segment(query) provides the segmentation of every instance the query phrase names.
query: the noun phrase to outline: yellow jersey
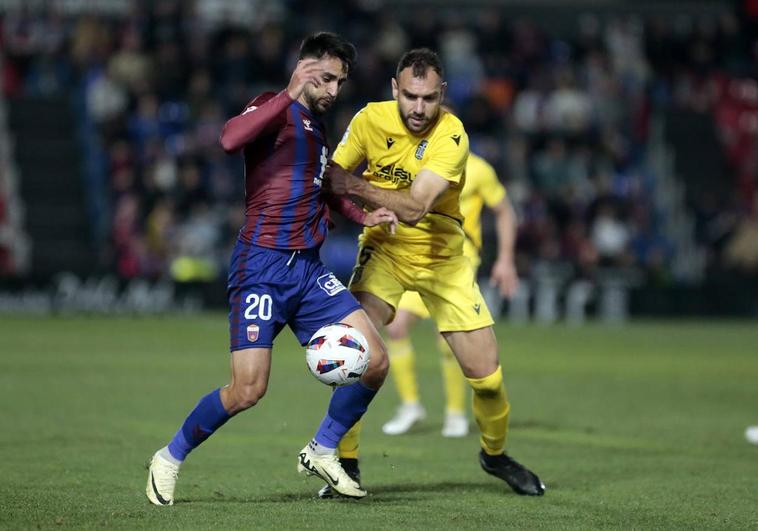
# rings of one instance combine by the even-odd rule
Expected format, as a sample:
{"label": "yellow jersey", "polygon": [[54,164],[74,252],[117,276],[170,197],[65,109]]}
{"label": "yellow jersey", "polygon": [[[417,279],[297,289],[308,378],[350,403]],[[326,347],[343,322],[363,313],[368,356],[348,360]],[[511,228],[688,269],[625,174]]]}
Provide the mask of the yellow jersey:
{"label": "yellow jersey", "polygon": [[463,218],[459,206],[460,193],[464,185],[469,148],[468,137],[460,120],[452,114],[442,110],[436,124],[423,135],[417,136],[408,131],[401,118],[396,100],[370,103],[354,116],[332,157],[336,163],[351,172],[364,160],[368,163],[363,175],[372,185],[385,189],[404,190],[409,188],[418,173],[423,169],[430,170],[451,183],[425,216],[414,226],[400,222],[394,236],[384,226],[366,227],[360,239],[362,245],[379,245],[390,254],[441,257],[461,254],[465,237],[462,228]]}
{"label": "yellow jersey", "polygon": [[492,208],[502,201],[506,196],[506,190],[499,180],[493,167],[485,160],[474,153],[470,153],[466,168],[466,182],[460,196],[460,209],[464,217],[463,228],[469,243],[473,245],[477,253],[481,248],[482,244],[481,227],[481,212],[484,204]]}

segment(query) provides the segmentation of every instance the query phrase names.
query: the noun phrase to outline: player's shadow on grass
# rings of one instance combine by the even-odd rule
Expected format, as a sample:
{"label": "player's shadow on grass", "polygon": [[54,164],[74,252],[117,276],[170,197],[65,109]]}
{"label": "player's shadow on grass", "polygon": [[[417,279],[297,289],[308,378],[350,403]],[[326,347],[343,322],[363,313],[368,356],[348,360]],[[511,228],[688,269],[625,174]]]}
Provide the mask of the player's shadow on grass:
{"label": "player's shadow on grass", "polygon": [[407,432],[403,434],[403,437],[418,435],[439,434],[442,428],[442,423],[436,424],[423,423],[421,424],[417,424],[410,428]]}
{"label": "player's shadow on grass", "polygon": [[[549,431],[557,431],[563,428],[555,423],[547,423],[535,420],[526,419],[528,420],[516,421],[510,422],[510,428],[518,430],[521,429],[539,429]],[[411,427],[403,436],[425,435],[432,434],[440,434],[442,427],[442,423],[420,423]],[[478,437],[478,431],[475,424],[472,424],[470,431],[467,437],[472,436]],[[584,428],[584,432],[591,433],[596,431],[592,428]]]}
{"label": "player's shadow on grass", "polygon": [[[392,503],[416,498],[420,499],[427,498],[429,493],[436,493],[440,494],[472,492],[481,493],[492,492],[502,490],[502,486],[490,481],[473,482],[444,481],[436,483],[413,483],[391,484],[380,484],[374,487],[368,486],[371,503]],[[397,495],[401,495],[399,500]]]}
{"label": "player's shadow on grass", "polygon": [[[499,491],[508,495],[517,495],[504,485],[489,481],[475,482],[464,482],[445,481],[436,483],[422,483],[380,484],[374,487],[368,486],[369,495],[361,501],[344,498],[336,498],[328,500],[323,500],[323,503],[339,503],[348,502],[393,504],[400,503],[405,504],[409,501],[428,499],[430,493],[444,494],[449,493],[495,493]],[[210,503],[250,504],[263,503],[293,503],[317,500],[316,490],[305,492],[275,494],[260,496],[228,496],[218,491],[212,496],[207,496],[184,500],[178,499],[177,504]]]}

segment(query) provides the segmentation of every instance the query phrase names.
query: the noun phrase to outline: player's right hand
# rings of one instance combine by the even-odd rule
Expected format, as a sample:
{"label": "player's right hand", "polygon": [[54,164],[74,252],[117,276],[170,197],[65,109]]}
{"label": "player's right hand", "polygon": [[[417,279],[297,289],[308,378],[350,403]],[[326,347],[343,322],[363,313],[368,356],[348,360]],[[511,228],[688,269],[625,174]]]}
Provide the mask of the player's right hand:
{"label": "player's right hand", "polygon": [[320,86],[321,82],[321,76],[323,69],[319,64],[319,59],[313,58],[307,58],[298,61],[295,69],[292,74],[290,81],[287,87],[287,91],[290,97],[294,100],[298,99],[302,93],[307,83],[311,83],[316,87]]}
{"label": "player's right hand", "polygon": [[394,212],[384,207],[381,207],[377,209],[367,213],[364,222],[364,226],[371,227],[380,224],[385,224],[391,234],[395,234],[398,222],[398,218]]}

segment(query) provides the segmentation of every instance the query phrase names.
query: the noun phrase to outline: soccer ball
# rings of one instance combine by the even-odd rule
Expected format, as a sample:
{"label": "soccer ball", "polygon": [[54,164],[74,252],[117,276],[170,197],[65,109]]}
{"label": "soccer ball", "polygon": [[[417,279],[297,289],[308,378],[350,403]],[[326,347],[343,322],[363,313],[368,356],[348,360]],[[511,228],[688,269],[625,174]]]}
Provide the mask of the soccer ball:
{"label": "soccer ball", "polygon": [[358,381],[369,365],[370,353],[367,340],[355,327],[342,323],[336,323],[327,325],[319,329],[308,342],[306,349],[306,361],[311,372],[318,380],[327,385],[334,386],[340,386],[349,385]]}

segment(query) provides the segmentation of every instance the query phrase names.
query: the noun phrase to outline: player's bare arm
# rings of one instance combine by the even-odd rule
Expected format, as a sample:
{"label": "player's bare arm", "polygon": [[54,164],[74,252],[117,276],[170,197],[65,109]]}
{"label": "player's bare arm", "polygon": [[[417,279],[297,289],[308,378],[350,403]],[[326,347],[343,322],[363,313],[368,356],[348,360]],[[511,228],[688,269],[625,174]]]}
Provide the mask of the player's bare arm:
{"label": "player's bare arm", "polygon": [[394,212],[399,220],[410,225],[415,225],[429,212],[443,192],[448,188],[449,182],[435,173],[425,169],[418,173],[409,190],[388,190],[375,187],[363,179],[351,174],[332,161],[327,168],[328,185],[333,194],[342,195],[350,195],[358,198],[365,203],[375,208],[384,207]]}
{"label": "player's bare arm", "polygon": [[516,237],[517,223],[515,212],[509,200],[506,196],[502,201],[495,205],[492,209],[495,216],[495,225],[498,242],[498,254],[490,275],[490,285],[498,287],[501,295],[505,297],[511,297],[517,290],[519,281],[514,259],[514,250]]}

